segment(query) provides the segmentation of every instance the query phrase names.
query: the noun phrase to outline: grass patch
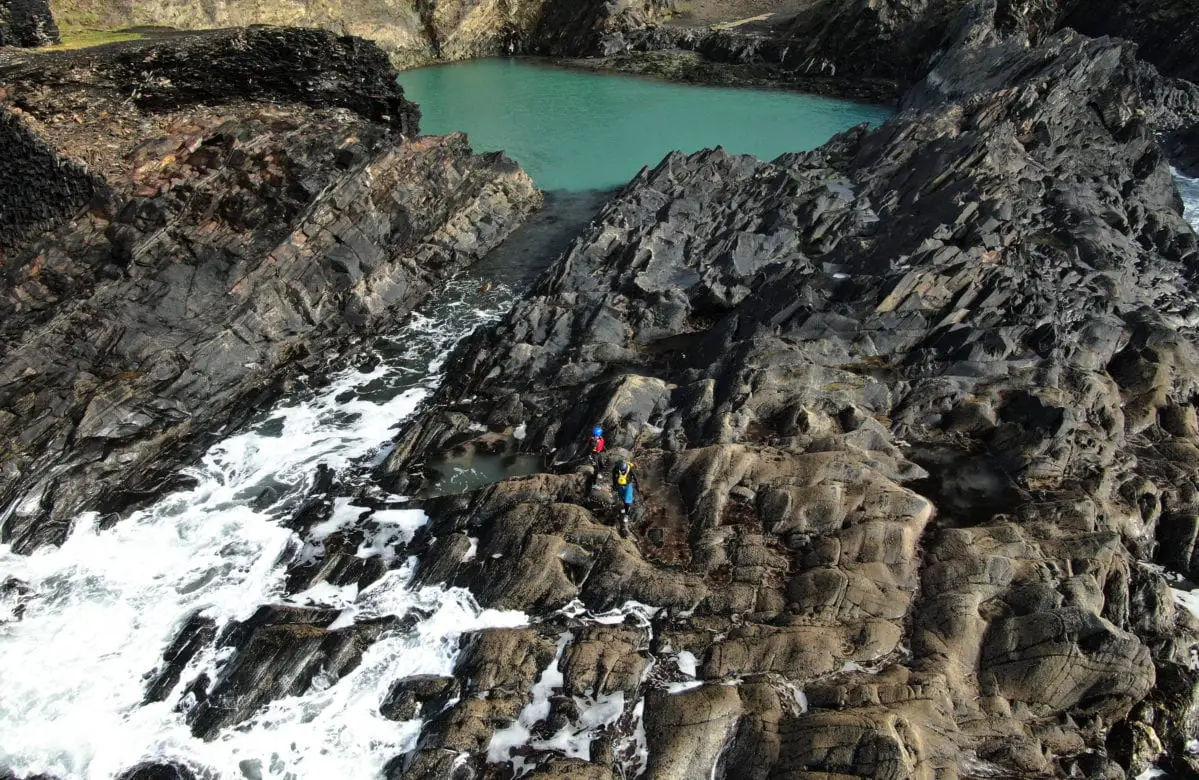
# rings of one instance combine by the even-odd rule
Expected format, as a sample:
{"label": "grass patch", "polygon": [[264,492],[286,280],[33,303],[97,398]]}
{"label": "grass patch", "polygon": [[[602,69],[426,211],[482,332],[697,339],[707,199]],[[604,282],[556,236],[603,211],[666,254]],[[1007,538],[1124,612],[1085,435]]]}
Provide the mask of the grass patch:
{"label": "grass patch", "polygon": [[109,31],[85,29],[64,29],[60,31],[62,43],[47,47],[42,51],[63,51],[83,49],[107,44],[141,39],[145,37],[144,33],[128,31]]}

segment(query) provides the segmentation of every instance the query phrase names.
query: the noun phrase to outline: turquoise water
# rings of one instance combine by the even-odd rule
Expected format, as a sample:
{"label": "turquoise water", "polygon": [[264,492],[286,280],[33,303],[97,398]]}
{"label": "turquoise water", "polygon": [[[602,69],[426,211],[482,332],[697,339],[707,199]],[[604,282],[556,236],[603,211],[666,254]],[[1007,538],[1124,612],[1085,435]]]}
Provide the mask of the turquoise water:
{"label": "turquoise water", "polygon": [[717,146],[769,160],[783,153],[815,148],[840,131],[865,121],[878,125],[893,113],[890,109],[783,91],[716,88],[669,83],[629,76],[576,71],[523,60],[491,59],[405,71],[399,80],[409,98],[421,104],[423,133],[440,134],[460,130],[467,132],[475,151],[503,150],[520,163],[542,189],[579,191],[614,188],[627,182],[644,166],[654,166],[671,150],[690,152]]}

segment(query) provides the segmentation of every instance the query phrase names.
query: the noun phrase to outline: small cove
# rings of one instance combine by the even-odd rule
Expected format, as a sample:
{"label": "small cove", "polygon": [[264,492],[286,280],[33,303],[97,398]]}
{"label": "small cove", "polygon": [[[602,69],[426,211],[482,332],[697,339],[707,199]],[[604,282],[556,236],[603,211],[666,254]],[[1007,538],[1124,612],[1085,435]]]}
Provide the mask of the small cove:
{"label": "small cove", "polygon": [[432,135],[464,130],[477,152],[504,150],[525,168],[542,190],[611,190],[627,182],[644,166],[654,166],[672,150],[691,152],[722,145],[727,151],[771,159],[780,154],[817,148],[836,133],[866,121],[875,127],[895,113],[889,108],[779,90],[721,88],[671,83],[633,76],[574,70],[524,59],[490,59],[421,68],[400,73],[399,81],[409,98],[422,106],[422,132]]}

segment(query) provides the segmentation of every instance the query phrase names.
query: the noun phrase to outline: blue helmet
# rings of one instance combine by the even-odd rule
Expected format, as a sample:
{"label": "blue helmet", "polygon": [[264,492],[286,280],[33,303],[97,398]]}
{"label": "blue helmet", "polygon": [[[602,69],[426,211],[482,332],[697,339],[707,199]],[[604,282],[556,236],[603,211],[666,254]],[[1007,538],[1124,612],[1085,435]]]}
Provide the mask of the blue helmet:
{"label": "blue helmet", "polygon": [[592,436],[599,437],[603,436],[603,428],[600,426],[595,426],[592,430]]}

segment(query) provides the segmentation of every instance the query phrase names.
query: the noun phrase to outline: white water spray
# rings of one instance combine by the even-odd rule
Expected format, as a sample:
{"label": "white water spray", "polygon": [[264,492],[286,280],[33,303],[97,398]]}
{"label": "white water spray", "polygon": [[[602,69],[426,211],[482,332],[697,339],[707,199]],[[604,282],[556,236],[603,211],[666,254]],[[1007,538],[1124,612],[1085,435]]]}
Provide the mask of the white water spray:
{"label": "white water spray", "polygon": [[1174,171],[1175,178],[1184,202],[1184,216],[1197,231],[1199,231],[1199,179],[1186,177]]}
{"label": "white water spray", "polygon": [[[482,610],[465,589],[408,588],[414,563],[408,561],[362,592],[333,588],[302,596],[346,609],[337,624],[347,625],[357,616],[402,615],[417,607],[432,613],[411,631],[385,635],[366,651],[359,666],[340,680],[318,680],[305,695],[274,701],[236,729],[227,729],[207,744],[193,737],[175,706],[182,686],[202,670],[214,676],[223,655],[210,647],[196,655],[167,701],[142,706],[147,674],[161,665],[163,651],[190,617],[198,612],[221,625],[248,618],[261,605],[281,600],[288,554],[298,543],[279,521],[304,492],[318,463],[337,469],[380,460],[393,430],[431,392],[450,346],[476,326],[497,317],[512,293],[493,289],[488,307],[479,308],[473,282],[452,282],[431,315],[416,315],[398,339],[395,355],[370,372],[346,371],[317,395],[282,405],[248,430],[213,447],[191,473],[197,487],[167,497],[107,530],[98,530],[94,516],[80,517],[65,544],[21,557],[0,546],[0,570],[22,582],[29,592],[6,591],[0,599],[0,766],[21,775],[49,773],[65,780],[110,778],[144,760],[181,761],[223,777],[308,778],[377,776],[385,761],[414,747],[420,722],[395,723],[380,716],[378,706],[393,680],[412,674],[450,674],[460,634],[483,627],[523,624],[525,615]],[[412,509],[376,513],[376,518],[399,538],[409,536],[424,517]],[[271,505],[257,510],[251,503],[269,486],[278,495]],[[378,539],[358,551],[361,556],[388,552]]]}

